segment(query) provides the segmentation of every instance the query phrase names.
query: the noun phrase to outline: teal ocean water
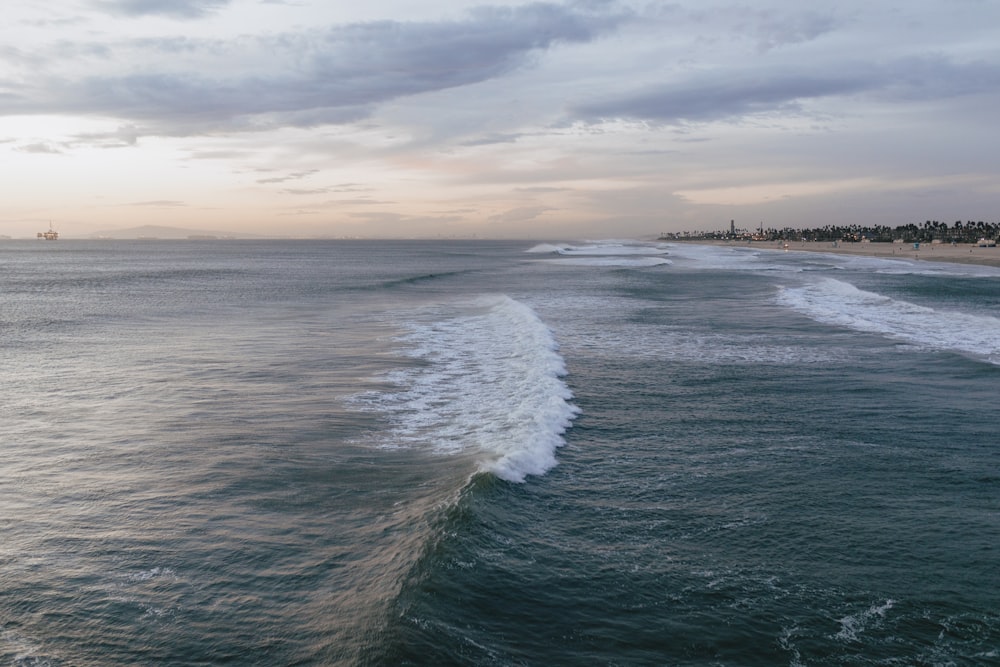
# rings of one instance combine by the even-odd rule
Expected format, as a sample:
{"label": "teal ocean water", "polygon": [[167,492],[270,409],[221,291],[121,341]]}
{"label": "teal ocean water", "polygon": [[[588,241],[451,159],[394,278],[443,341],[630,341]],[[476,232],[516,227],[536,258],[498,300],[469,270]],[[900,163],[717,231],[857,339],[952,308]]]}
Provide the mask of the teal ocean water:
{"label": "teal ocean water", "polygon": [[627,242],[70,241],[2,242],[0,251],[0,663],[26,666],[187,665],[1000,665],[1000,317],[1000,271],[983,267],[729,247]]}

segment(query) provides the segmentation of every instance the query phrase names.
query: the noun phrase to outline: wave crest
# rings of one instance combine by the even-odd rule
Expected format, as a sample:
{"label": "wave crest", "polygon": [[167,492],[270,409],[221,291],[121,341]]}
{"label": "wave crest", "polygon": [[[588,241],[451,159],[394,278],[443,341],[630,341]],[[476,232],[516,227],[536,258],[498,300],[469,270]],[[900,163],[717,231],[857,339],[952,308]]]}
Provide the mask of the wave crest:
{"label": "wave crest", "polygon": [[379,395],[377,404],[394,422],[389,436],[395,446],[426,447],[438,454],[474,454],[479,461],[479,469],[512,482],[523,482],[527,475],[541,475],[556,465],[555,450],[564,443],[562,436],[579,410],[571,402],[572,394],[562,379],[567,372],[552,332],[529,307],[506,296],[479,299],[449,313],[437,308],[412,322],[402,340],[408,346],[407,355],[427,363],[395,373],[390,378],[401,391]]}
{"label": "wave crest", "polygon": [[540,254],[555,254],[567,256],[618,256],[641,255],[659,255],[668,254],[667,248],[661,245],[653,245],[637,242],[613,241],[609,240],[590,243],[586,245],[579,245],[563,244],[557,245],[546,243],[536,245],[526,251],[527,253]]}
{"label": "wave crest", "polygon": [[799,287],[782,287],[778,295],[779,302],[820,322],[869,333],[879,334],[931,349],[956,351],[1000,365],[1000,318],[931,308],[860,289],[848,283],[829,278]]}

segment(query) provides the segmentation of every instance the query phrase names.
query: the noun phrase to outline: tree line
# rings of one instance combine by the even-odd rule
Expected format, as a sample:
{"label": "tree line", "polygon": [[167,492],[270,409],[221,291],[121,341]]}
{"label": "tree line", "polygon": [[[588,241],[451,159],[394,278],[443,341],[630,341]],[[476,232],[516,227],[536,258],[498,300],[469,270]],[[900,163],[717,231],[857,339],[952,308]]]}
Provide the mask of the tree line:
{"label": "tree line", "polygon": [[928,220],[921,224],[913,223],[891,227],[884,225],[865,226],[856,224],[846,225],[826,225],[822,227],[799,229],[788,227],[781,229],[759,227],[752,230],[733,228],[712,232],[663,233],[661,239],[680,238],[723,240],[787,241],[831,241],[858,242],[866,240],[873,242],[918,242],[975,243],[984,238],[993,240],[1000,238],[1000,222],[966,221],[957,220],[951,225],[935,220]]}

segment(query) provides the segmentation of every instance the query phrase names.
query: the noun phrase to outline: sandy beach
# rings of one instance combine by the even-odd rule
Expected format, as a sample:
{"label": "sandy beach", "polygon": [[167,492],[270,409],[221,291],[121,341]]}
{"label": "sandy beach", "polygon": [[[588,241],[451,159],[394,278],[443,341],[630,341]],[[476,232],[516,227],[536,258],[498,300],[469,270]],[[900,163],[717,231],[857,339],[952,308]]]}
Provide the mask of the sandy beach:
{"label": "sandy beach", "polygon": [[1000,247],[980,247],[970,244],[929,244],[921,243],[917,249],[912,243],[903,244],[899,243],[823,242],[795,241],[786,243],[782,242],[698,241],[696,243],[715,245],[746,246],[762,249],[781,251],[803,251],[859,255],[876,257],[908,259],[987,265],[1000,267]]}

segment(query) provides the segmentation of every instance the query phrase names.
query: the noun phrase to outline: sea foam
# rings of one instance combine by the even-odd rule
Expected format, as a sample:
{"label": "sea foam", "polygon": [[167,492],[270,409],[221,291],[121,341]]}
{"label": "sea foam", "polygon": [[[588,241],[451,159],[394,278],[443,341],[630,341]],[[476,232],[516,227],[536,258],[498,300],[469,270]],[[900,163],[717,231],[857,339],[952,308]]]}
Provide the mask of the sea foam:
{"label": "sea foam", "polygon": [[539,244],[527,250],[528,253],[554,255],[558,257],[540,261],[567,266],[582,266],[628,268],[641,268],[673,264],[672,260],[661,257],[669,251],[663,246],[610,240],[590,243],[586,245],[564,245]]}
{"label": "sea foam", "polygon": [[883,335],[912,344],[933,349],[954,351],[1000,364],[1000,318],[927,307],[860,289],[846,282],[826,278],[800,287],[781,287],[778,296],[779,302],[820,322],[845,327],[853,330]]}
{"label": "sea foam", "polygon": [[879,625],[885,618],[888,611],[892,609],[895,603],[891,598],[880,604],[873,604],[866,609],[858,613],[846,616],[840,619],[841,629],[834,637],[845,642],[858,642],[864,632],[873,626]]}
{"label": "sea foam", "polygon": [[424,447],[440,455],[471,453],[478,457],[480,470],[513,482],[522,482],[527,475],[541,475],[556,465],[555,450],[564,443],[562,436],[579,410],[571,403],[572,395],[562,378],[567,373],[552,332],[529,307],[506,296],[486,297],[456,307],[439,308],[417,315],[402,338],[409,356],[427,362],[421,366],[398,372],[388,378],[401,389],[381,396],[377,402],[395,423],[388,436],[393,446]]}
{"label": "sea foam", "polygon": [[620,241],[604,241],[578,245],[565,244],[557,245],[545,243],[534,246],[525,252],[536,254],[555,254],[569,256],[612,256],[635,255],[660,255],[667,254],[667,248],[659,245],[651,245],[635,242],[631,243]]}
{"label": "sea foam", "polygon": [[630,268],[640,268],[673,264],[671,260],[659,257],[566,257],[558,259],[541,260],[566,266],[584,266]]}

